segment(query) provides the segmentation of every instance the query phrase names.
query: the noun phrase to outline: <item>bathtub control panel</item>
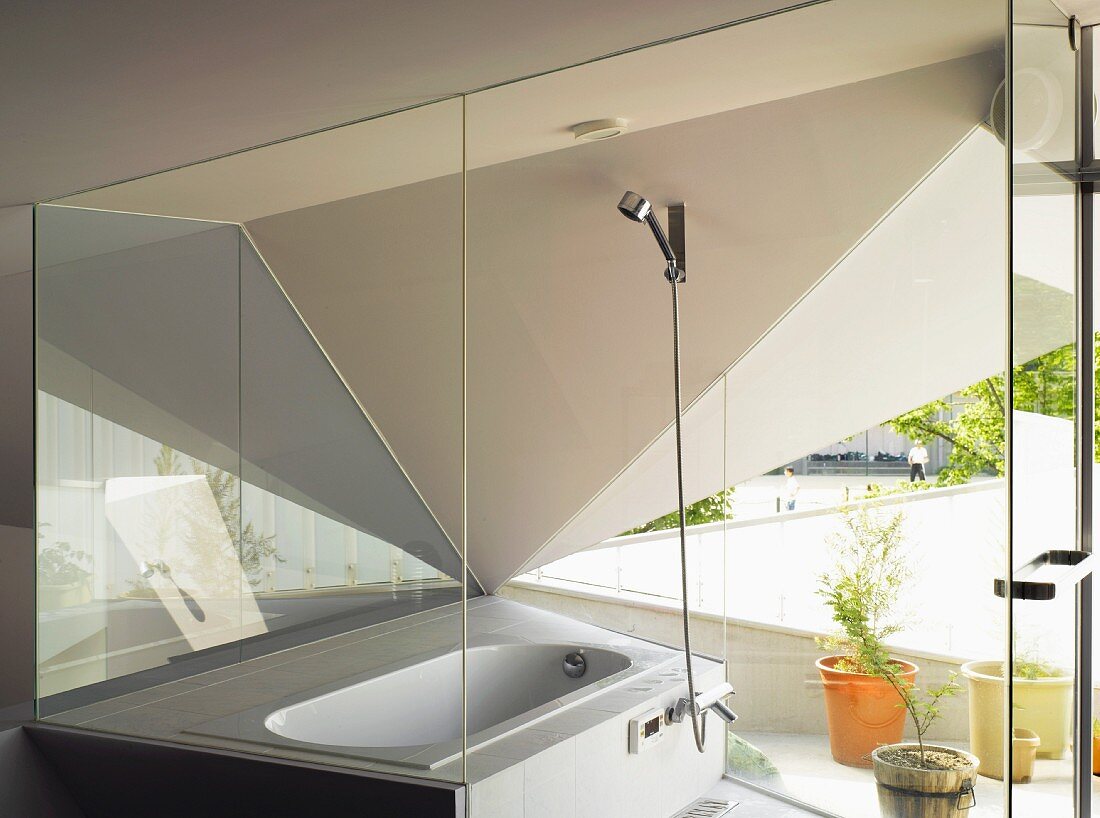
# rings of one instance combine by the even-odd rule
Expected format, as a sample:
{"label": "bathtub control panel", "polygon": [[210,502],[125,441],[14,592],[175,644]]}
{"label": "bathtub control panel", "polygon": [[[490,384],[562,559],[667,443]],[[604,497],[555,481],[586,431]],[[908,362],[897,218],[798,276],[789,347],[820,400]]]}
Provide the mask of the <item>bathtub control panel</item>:
{"label": "bathtub control panel", "polygon": [[659,743],[665,737],[664,710],[657,709],[644,714],[629,721],[628,750],[629,754],[637,754]]}

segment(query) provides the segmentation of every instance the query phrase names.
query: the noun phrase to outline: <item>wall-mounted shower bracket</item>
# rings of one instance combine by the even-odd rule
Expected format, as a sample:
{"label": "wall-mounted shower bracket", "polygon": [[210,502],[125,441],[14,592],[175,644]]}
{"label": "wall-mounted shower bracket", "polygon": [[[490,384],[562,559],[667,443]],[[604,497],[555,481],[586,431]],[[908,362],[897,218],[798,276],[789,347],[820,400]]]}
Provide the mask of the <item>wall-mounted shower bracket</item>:
{"label": "wall-mounted shower bracket", "polygon": [[685,226],[685,203],[669,204],[668,211],[668,220],[669,242],[676,259],[676,268],[679,274],[677,279],[678,283],[686,283],[686,249]]}

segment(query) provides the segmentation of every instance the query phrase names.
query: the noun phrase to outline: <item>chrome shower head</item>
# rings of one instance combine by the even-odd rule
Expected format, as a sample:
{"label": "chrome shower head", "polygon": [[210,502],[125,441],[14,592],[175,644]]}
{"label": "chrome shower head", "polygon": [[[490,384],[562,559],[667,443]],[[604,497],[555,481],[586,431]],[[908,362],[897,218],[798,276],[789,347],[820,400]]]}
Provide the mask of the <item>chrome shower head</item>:
{"label": "chrome shower head", "polygon": [[683,261],[683,205],[670,206],[670,225],[680,251],[679,256],[673,249],[659,221],[653,212],[651,202],[633,191],[626,191],[618,204],[619,211],[631,221],[648,223],[666,261],[666,278],[670,281],[682,282],[686,280]]}
{"label": "chrome shower head", "polygon": [[637,194],[631,191],[627,191],[620,200],[618,207],[619,211],[625,216],[630,219],[637,222],[643,222],[651,214],[652,208],[649,201]]}

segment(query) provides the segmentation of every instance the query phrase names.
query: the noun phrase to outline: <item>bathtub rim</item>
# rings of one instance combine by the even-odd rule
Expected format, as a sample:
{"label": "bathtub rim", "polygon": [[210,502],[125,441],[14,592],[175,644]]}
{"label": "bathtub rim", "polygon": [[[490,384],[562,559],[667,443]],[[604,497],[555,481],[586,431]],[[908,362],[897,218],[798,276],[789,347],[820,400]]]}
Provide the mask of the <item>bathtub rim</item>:
{"label": "bathtub rim", "polygon": [[[429,650],[386,665],[313,687],[237,713],[203,722],[184,731],[191,735],[234,740],[261,745],[277,756],[279,750],[305,751],[395,766],[422,775],[460,759],[462,754],[462,738],[436,744],[383,747],[319,744],[286,737],[269,730],[265,724],[267,717],[278,711],[454,652],[458,645]],[[632,665],[601,680],[607,684],[597,688],[598,682],[574,691],[567,705],[557,698],[466,738],[466,753],[483,750],[496,742],[574,707],[583,707],[584,702],[626,686],[631,681],[658,674],[683,660],[683,651],[627,636],[633,644],[615,645],[587,640],[548,639],[536,642],[516,635],[489,633],[469,640],[468,648],[508,644],[539,646],[582,647],[614,651],[627,657]],[[722,664],[713,658],[693,653],[694,659]],[[649,679],[662,685],[667,679]],[[612,711],[606,711],[609,719],[616,714]]]}

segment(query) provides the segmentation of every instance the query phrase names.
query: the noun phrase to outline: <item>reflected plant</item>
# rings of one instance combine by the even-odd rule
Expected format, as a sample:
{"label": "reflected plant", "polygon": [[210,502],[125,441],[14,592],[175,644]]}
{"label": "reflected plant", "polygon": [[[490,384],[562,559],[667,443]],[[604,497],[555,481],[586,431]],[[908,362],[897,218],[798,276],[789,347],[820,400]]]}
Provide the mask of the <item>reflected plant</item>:
{"label": "reflected plant", "polygon": [[[40,547],[37,562],[37,579],[40,586],[48,586],[71,585],[83,582],[93,574],[90,570],[91,555],[84,551],[75,549],[67,542],[61,541],[45,547]],[[37,535],[37,540],[41,543],[45,536],[42,530],[49,523],[41,523]]]}
{"label": "reflected plant", "polygon": [[[197,559],[188,567],[206,586],[219,589],[220,593],[234,594],[237,575],[223,575],[218,566],[239,564],[250,586],[255,587],[259,585],[265,561],[272,558],[278,562],[286,561],[277,552],[274,535],[259,533],[252,520],[239,527],[241,516],[241,501],[238,478],[228,472],[190,457],[191,473],[204,476],[219,512],[220,521],[214,522],[202,513],[184,513],[189,525],[185,537],[190,551]],[[184,474],[178,452],[163,443],[154,464],[160,477]],[[228,540],[234,560],[210,559],[219,544],[223,546]]]}

